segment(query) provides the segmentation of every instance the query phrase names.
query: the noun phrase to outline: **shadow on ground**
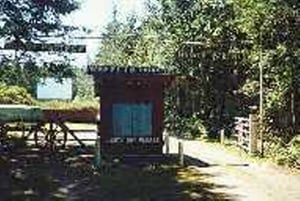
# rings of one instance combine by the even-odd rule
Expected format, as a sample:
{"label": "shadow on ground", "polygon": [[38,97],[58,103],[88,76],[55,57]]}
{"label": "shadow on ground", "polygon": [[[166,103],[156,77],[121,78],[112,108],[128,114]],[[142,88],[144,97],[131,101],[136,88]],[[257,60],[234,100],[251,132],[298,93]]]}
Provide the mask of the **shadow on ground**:
{"label": "shadow on ground", "polygon": [[1,200],[92,200],[127,201],[125,200],[146,201],[157,201],[212,200],[232,200],[231,195],[212,192],[217,188],[226,188],[226,186],[218,186],[214,184],[205,182],[205,179],[213,176],[207,174],[202,174],[191,165],[195,165],[199,167],[205,167],[205,163],[193,159],[187,160],[187,166],[181,167],[176,164],[176,156],[163,157],[163,159],[144,162],[135,162],[130,159],[122,161],[106,162],[99,171],[95,171],[92,167],[92,155],[93,151],[92,147],[83,149],[75,147],[71,147],[67,150],[53,153],[49,151],[29,148],[11,153],[1,153],[0,158],[0,190]]}
{"label": "shadow on ground", "polygon": [[209,163],[205,161],[194,158],[189,156],[185,156],[184,159],[185,157],[185,163],[188,165],[192,165],[200,167],[205,167],[222,166],[227,166],[244,167],[248,167],[249,165],[249,163],[226,163],[222,164],[214,163]]}

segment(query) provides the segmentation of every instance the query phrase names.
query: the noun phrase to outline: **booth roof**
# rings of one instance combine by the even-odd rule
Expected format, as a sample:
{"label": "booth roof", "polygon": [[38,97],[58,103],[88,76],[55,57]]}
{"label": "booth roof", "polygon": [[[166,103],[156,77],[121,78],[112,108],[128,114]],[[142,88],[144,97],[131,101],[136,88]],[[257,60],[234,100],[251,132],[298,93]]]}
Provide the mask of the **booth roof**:
{"label": "booth roof", "polygon": [[167,74],[167,71],[164,69],[156,67],[144,67],[126,66],[120,66],[102,65],[89,65],[88,68],[88,73],[91,74],[134,74]]}

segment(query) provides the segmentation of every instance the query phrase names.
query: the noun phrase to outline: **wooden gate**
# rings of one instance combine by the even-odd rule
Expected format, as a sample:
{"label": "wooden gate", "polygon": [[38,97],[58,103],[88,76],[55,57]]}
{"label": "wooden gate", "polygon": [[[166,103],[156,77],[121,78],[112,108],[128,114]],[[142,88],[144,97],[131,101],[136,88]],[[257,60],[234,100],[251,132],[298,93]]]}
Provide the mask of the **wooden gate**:
{"label": "wooden gate", "polygon": [[232,136],[235,138],[237,146],[238,146],[247,152],[254,153],[258,152],[257,151],[257,119],[255,115],[250,114],[249,117],[235,117],[235,122],[234,131]]}

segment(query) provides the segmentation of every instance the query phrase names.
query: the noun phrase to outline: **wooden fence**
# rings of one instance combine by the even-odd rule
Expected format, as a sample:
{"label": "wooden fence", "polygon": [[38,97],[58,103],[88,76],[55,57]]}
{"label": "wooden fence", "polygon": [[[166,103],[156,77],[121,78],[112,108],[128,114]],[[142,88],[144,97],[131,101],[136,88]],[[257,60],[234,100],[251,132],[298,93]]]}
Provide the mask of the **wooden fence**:
{"label": "wooden fence", "polygon": [[237,145],[244,150],[250,153],[256,153],[257,151],[257,124],[257,119],[255,115],[251,114],[250,113],[249,117],[235,117],[235,122],[234,131],[232,136],[236,139]]}

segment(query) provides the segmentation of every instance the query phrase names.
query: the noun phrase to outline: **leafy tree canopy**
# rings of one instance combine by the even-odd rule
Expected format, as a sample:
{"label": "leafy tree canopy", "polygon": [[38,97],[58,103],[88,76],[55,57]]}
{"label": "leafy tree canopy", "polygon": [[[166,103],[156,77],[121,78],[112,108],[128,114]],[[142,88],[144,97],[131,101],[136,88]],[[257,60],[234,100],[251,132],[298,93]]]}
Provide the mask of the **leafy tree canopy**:
{"label": "leafy tree canopy", "polygon": [[196,113],[208,127],[219,128],[228,125],[234,115],[249,114],[251,106],[258,105],[259,91],[259,66],[263,65],[264,81],[264,104],[266,124],[271,127],[272,132],[277,135],[286,136],[286,140],[293,136],[299,128],[300,110],[300,96],[299,87],[300,83],[299,52],[300,31],[299,26],[299,1],[295,0],[286,1],[282,0],[192,0],[157,0],[147,6],[149,15],[137,23],[135,18],[130,18],[126,23],[122,23],[115,19],[108,25],[99,49],[98,62],[121,65],[149,66],[154,65],[170,69],[179,74],[193,77],[198,79],[185,79],[180,82],[177,88],[170,92],[171,101],[177,104],[167,104],[171,107],[168,111],[176,105],[176,109],[170,116],[191,117]]}
{"label": "leafy tree canopy", "polygon": [[68,14],[77,9],[79,5],[77,1],[73,0],[2,0],[0,4],[0,18],[1,20],[0,37],[12,41],[16,42],[21,44],[25,42],[40,40],[40,36],[48,36],[52,33],[59,34],[65,34],[65,31],[69,31],[72,27],[64,25],[61,20],[61,17]]}
{"label": "leafy tree canopy", "polygon": [[16,44],[17,48],[13,57],[2,57],[0,71],[0,81],[10,84],[17,84],[27,88],[34,95],[36,82],[42,77],[52,76],[58,78],[68,76],[72,76],[71,66],[69,64],[67,55],[59,52],[57,56],[58,60],[50,63],[38,63],[37,58],[41,58],[43,56],[38,53],[27,52],[21,49],[26,43],[31,42],[45,43],[53,36],[60,36],[64,37],[68,32],[73,30],[76,28],[63,24],[62,17],[70,13],[79,8],[79,3],[75,0],[2,0],[0,3],[0,38],[5,40],[7,42]]}

